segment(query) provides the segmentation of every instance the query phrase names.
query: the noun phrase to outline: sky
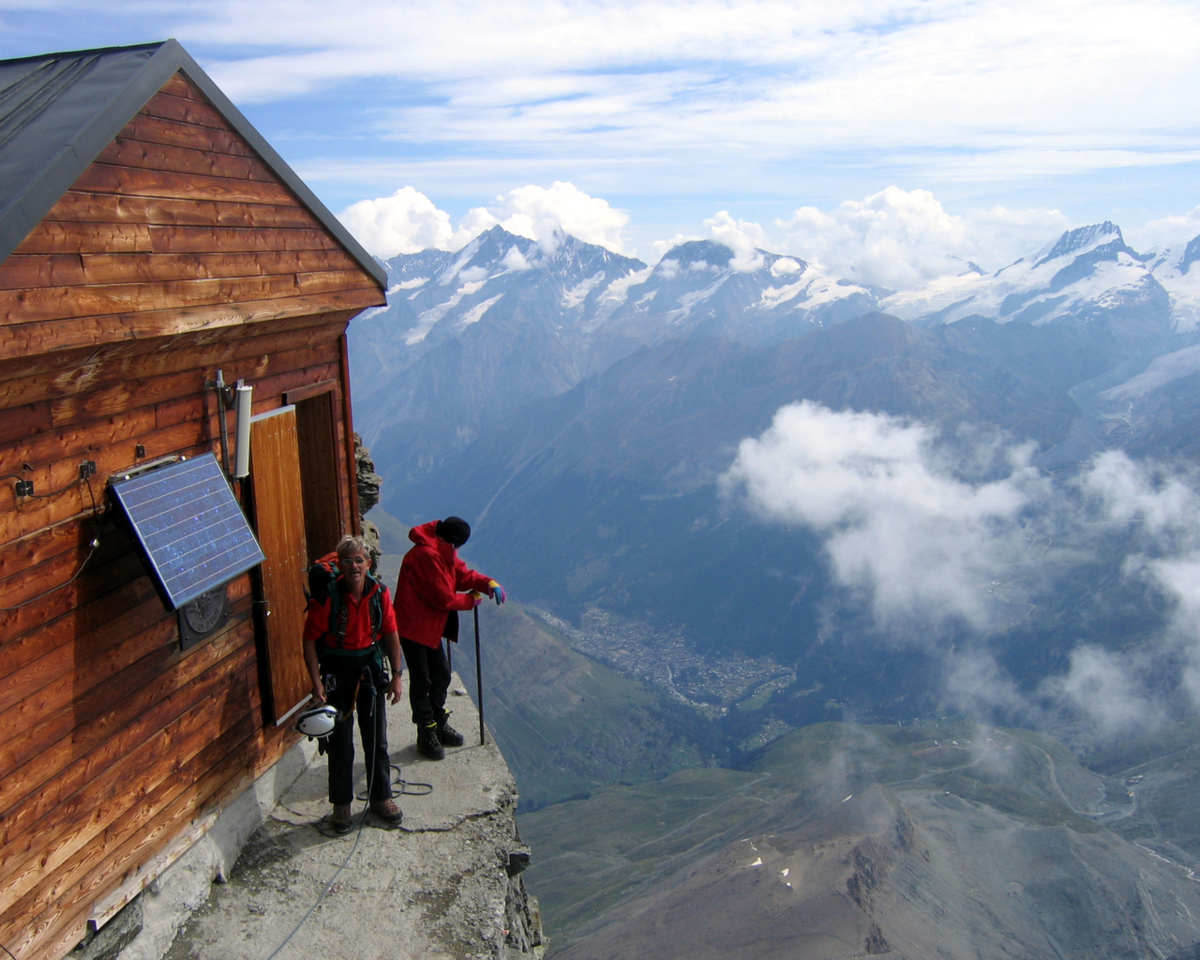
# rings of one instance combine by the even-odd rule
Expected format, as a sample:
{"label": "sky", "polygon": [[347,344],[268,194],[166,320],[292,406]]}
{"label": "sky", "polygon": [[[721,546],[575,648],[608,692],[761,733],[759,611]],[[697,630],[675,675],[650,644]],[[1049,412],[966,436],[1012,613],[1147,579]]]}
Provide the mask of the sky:
{"label": "sky", "polygon": [[385,257],[434,245],[452,249],[494,223],[539,239],[555,228],[652,262],[679,238],[714,237],[805,257],[838,271],[861,257],[912,256],[914,276],[929,279],[967,259],[996,270],[1073,226],[1113,219],[1140,250],[1200,234],[1200,4],[1175,0],[782,0],[410,0],[360,0],[347,7],[313,0],[0,0],[0,57],[177,38],[333,212],[343,216],[372,252]]}

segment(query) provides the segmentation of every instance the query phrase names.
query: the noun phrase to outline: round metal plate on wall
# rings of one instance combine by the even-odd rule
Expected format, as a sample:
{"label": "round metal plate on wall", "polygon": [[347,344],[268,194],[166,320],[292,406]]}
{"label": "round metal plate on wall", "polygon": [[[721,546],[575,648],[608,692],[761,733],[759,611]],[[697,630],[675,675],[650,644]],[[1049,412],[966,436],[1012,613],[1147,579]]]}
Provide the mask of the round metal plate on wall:
{"label": "round metal plate on wall", "polygon": [[227,604],[226,585],[221,585],[195,598],[182,606],[178,611],[180,629],[181,649],[186,650],[222,626],[227,618]]}

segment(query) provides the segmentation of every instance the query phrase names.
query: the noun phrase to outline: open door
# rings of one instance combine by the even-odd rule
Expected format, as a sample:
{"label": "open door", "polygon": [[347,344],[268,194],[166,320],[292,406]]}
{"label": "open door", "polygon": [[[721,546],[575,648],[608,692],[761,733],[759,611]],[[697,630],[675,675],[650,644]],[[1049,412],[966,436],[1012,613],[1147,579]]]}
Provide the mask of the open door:
{"label": "open door", "polygon": [[334,429],[334,393],[329,390],[296,401],[296,423],[301,463],[300,478],[303,503],[303,514],[310,561],[317,559],[333,550],[343,534],[342,515],[338,478],[339,461]]}
{"label": "open door", "polygon": [[308,563],[296,415],[294,406],[287,406],[254,418],[251,436],[251,468],[252,500],[257,535],[266,559],[260,568],[265,617],[266,651],[273,714],[276,725],[283,723],[311,694],[311,682],[304,662],[302,636],[306,612],[304,589]]}

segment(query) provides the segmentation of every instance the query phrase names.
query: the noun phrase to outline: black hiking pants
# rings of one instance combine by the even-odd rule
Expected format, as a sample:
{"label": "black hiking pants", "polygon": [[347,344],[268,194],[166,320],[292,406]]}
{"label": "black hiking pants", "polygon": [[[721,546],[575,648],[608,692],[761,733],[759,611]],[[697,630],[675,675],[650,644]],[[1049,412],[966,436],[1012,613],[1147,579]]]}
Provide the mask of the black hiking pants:
{"label": "black hiking pants", "polygon": [[445,706],[451,675],[441,642],[434,649],[402,637],[401,644],[405,663],[409,669],[408,688],[413,721],[419,728],[441,722],[445,714]]}
{"label": "black hiking pants", "polygon": [[390,782],[390,761],[386,732],[386,678],[380,657],[363,658],[329,655],[319,659],[328,702],[344,715],[327,739],[329,800],[334,804],[350,804],[354,799],[354,775],[353,716],[356,712],[367,772],[370,800],[384,800],[393,797]]}

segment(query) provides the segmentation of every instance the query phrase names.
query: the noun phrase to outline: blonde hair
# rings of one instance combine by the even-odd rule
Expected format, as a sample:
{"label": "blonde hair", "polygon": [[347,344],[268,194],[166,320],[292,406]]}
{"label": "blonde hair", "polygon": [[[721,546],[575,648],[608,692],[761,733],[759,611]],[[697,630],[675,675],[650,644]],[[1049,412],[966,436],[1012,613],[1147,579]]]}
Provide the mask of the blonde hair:
{"label": "blonde hair", "polygon": [[338,543],[336,547],[336,552],[339,559],[356,553],[360,553],[370,561],[371,556],[371,552],[365,539],[360,536],[345,536]]}

